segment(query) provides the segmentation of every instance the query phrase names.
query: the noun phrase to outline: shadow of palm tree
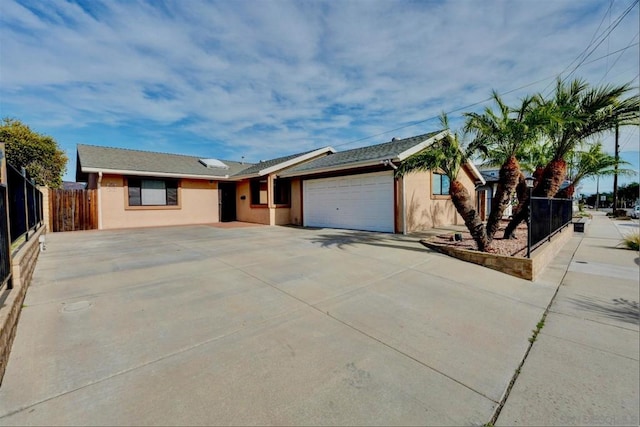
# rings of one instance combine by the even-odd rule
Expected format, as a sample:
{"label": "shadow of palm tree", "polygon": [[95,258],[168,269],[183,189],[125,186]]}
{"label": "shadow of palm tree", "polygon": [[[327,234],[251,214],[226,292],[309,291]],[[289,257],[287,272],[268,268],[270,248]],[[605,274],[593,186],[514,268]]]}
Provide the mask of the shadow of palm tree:
{"label": "shadow of palm tree", "polygon": [[570,301],[580,309],[590,311],[604,316],[608,318],[621,321],[632,324],[638,325],[640,322],[640,310],[638,301],[634,301],[623,298],[616,298],[609,301],[605,300],[599,300],[592,298],[584,298],[582,299],[570,298]]}
{"label": "shadow of palm tree", "polygon": [[343,232],[328,233],[316,235],[310,238],[312,243],[319,244],[323,247],[336,247],[342,249],[346,247],[358,244],[375,246],[380,247],[429,253],[433,251],[422,246],[417,238],[411,238],[406,236],[393,234],[385,234],[370,232],[347,231]]}

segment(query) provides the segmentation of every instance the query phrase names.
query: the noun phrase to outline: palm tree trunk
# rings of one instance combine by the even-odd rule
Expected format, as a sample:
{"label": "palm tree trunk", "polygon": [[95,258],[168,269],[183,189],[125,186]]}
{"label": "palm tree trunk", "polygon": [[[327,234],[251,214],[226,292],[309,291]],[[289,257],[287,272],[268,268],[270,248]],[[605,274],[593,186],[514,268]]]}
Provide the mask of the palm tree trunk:
{"label": "palm tree trunk", "polygon": [[[542,171],[538,168],[534,174],[536,184],[531,194],[535,197],[542,197],[553,198],[556,194],[566,175],[566,162],[562,159],[551,161]],[[528,219],[528,209],[529,205],[528,192],[526,192],[526,201],[520,205],[522,206],[514,216],[506,228],[503,237],[505,239],[513,237],[513,233],[520,223]]]}
{"label": "palm tree trunk", "polygon": [[461,182],[457,180],[452,180],[450,186],[450,194],[453,203],[457,211],[462,217],[472,237],[476,243],[479,251],[485,252],[489,245],[489,243],[484,225],[477,214],[473,201],[469,193]]}
{"label": "palm tree trunk", "polygon": [[504,212],[511,202],[512,195],[518,184],[519,178],[521,174],[519,164],[515,156],[510,156],[501,167],[499,173],[499,180],[495,195],[492,201],[491,211],[487,221],[486,232],[489,243],[490,243],[498,229]]}
{"label": "palm tree trunk", "polygon": [[536,194],[542,197],[553,198],[558,192],[566,176],[567,166],[565,159],[554,159],[546,166],[541,180],[540,185],[536,186]]}
{"label": "palm tree trunk", "polygon": [[558,193],[556,193],[555,198],[561,198],[568,199],[572,198],[575,192],[575,187],[574,182],[567,187],[558,191]]}
{"label": "palm tree trunk", "polygon": [[525,175],[521,172],[518,179],[518,183],[516,187],[516,195],[518,203],[512,210],[512,216],[517,214],[521,209],[524,203],[527,196],[527,188],[526,182]]}

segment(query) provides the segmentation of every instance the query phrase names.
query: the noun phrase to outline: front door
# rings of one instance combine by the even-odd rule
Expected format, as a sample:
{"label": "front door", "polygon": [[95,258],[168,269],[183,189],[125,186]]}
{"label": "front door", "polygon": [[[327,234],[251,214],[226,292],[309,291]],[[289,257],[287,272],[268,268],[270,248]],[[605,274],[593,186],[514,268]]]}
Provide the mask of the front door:
{"label": "front door", "polygon": [[236,221],[236,182],[219,182],[220,217],[220,221],[225,222]]}

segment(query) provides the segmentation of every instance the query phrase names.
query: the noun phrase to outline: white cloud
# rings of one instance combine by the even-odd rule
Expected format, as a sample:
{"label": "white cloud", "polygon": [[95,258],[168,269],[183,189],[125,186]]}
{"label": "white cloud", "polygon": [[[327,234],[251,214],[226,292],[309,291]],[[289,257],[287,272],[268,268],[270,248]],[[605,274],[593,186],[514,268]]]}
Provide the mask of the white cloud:
{"label": "white cloud", "polygon": [[[430,2],[351,1],[343,2],[289,1],[177,2],[114,1],[17,3],[9,0],[0,3],[1,114],[18,117],[37,129],[54,136],[69,150],[77,142],[104,143],[105,130],[120,143],[137,147],[162,146],[164,151],[202,150],[209,154],[245,155],[248,161],[280,155],[324,145],[337,145],[429,118],[488,98],[492,89],[504,92],[556,74],[565,69],[586,46],[601,22],[600,34],[631,2],[614,2],[610,15],[604,15],[610,4],[596,1],[476,2],[457,0]],[[576,74],[596,84],[615,62],[605,81],[620,83],[638,78],[638,47],[580,67]],[[589,61],[629,45],[637,31],[638,10],[637,6],[590,57]],[[437,119],[414,127],[344,147],[348,148],[383,141],[393,136],[408,136],[438,128]],[[509,102],[554,83],[550,79],[505,96]],[[452,114],[454,124],[461,112]],[[605,147],[613,148],[609,137]]]}

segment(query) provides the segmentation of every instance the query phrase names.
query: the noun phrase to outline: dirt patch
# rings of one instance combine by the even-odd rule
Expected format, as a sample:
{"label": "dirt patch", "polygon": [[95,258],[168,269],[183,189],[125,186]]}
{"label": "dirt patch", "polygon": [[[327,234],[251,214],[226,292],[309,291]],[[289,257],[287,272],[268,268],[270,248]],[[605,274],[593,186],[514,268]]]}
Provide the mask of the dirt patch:
{"label": "dirt patch", "polygon": [[[509,222],[505,220],[501,222],[499,229],[487,252],[501,255],[517,257],[525,257],[527,246],[527,227],[526,223],[522,223],[515,231],[513,239],[503,239],[504,230]],[[455,240],[454,234],[447,234],[439,235],[426,240],[439,245],[468,250],[477,250],[477,246],[469,232],[461,232],[462,240]]]}

